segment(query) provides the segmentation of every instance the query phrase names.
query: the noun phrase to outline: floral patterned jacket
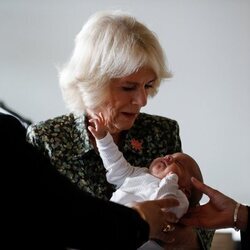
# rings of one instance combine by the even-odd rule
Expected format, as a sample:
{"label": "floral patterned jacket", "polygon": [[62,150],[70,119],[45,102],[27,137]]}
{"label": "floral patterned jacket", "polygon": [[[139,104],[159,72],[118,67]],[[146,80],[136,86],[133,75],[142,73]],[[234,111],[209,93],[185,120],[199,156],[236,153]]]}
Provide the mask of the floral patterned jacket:
{"label": "floral patterned jacket", "polygon": [[[100,157],[90,142],[86,125],[86,116],[76,116],[69,114],[35,124],[30,125],[27,130],[27,140],[50,158],[51,162],[62,174],[66,176],[81,189],[86,191],[97,197],[108,200],[115,188],[110,184],[106,180],[105,170]],[[178,123],[174,120],[163,117],[144,113],[140,113],[133,126],[129,131],[125,131],[123,135],[123,141],[119,148],[131,165],[140,166],[148,166],[152,160],[157,157],[182,151]],[[213,232],[201,230],[197,231],[204,249],[210,249]]]}

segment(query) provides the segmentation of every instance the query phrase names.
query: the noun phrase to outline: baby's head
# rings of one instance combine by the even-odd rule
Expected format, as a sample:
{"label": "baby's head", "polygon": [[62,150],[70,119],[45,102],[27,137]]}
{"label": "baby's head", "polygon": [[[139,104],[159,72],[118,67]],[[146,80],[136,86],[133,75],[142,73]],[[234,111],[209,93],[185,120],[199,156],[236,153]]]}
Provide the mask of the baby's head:
{"label": "baby's head", "polygon": [[190,206],[194,206],[198,204],[202,196],[202,193],[193,187],[191,181],[191,177],[193,176],[199,180],[203,182],[203,178],[198,164],[192,157],[184,153],[177,152],[171,155],[167,155],[163,157],[159,157],[152,161],[149,168],[151,174],[161,179],[167,175],[171,173],[177,174],[179,187],[186,195],[190,203]]}

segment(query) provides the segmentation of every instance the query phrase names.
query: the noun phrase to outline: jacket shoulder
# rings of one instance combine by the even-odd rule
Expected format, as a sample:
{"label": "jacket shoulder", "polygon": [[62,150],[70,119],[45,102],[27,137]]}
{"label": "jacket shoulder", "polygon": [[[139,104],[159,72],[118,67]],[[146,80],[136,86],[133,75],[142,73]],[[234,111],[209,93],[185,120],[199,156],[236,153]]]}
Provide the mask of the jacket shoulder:
{"label": "jacket shoulder", "polygon": [[174,128],[178,129],[179,127],[178,123],[176,120],[166,117],[144,113],[140,113],[135,123],[136,126],[145,127],[150,127],[151,129],[155,127],[169,130],[173,130]]}

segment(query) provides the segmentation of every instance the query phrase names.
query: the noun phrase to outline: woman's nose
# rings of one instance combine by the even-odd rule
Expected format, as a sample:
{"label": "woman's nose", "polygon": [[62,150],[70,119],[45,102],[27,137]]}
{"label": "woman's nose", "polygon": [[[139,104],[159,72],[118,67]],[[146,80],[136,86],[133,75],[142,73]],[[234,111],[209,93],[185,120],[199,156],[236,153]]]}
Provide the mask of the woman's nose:
{"label": "woman's nose", "polygon": [[141,107],[146,106],[147,102],[148,94],[144,88],[143,90],[136,92],[134,96],[133,95],[133,99],[132,104],[135,104]]}

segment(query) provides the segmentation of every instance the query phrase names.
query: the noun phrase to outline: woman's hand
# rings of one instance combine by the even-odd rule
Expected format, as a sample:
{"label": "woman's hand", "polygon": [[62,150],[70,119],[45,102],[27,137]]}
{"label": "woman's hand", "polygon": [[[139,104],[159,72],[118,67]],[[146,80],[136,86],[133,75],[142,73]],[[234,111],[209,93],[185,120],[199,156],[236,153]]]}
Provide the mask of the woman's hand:
{"label": "woman's hand", "polygon": [[211,229],[228,228],[236,226],[240,229],[244,230],[246,228],[247,220],[247,208],[242,205],[239,207],[236,225],[234,225],[234,213],[236,206],[237,202],[229,197],[205,184],[200,182],[196,178],[192,177],[191,180],[194,186],[205,194],[210,198],[209,202],[203,205],[199,206],[189,209],[188,213],[181,218],[180,222],[186,225],[194,226],[204,228]]}
{"label": "woman's hand", "polygon": [[183,250],[181,249],[190,250],[199,250],[201,249],[196,230],[192,227],[188,226],[185,226],[179,223],[177,223],[174,230],[166,234],[167,241],[164,242],[166,242],[163,246],[164,249],[169,250]]}
{"label": "woman's hand", "polygon": [[232,199],[228,197],[216,190],[200,182],[196,178],[192,177],[191,180],[194,186],[205,194],[210,198],[209,202],[203,205],[199,206],[189,209],[188,213],[184,215],[180,222],[186,225],[194,226],[204,228],[213,229],[229,227],[233,227],[233,216],[235,207],[237,203]]}
{"label": "woman's hand", "polygon": [[158,242],[165,249],[183,249],[192,250],[201,249],[197,238],[197,234],[195,230],[191,227],[185,226],[179,223],[177,218],[174,213],[170,212],[166,212],[166,209],[176,206],[180,203],[173,198],[166,198],[164,199],[156,200],[134,203],[133,208],[137,210],[143,219],[147,221],[150,226],[150,233],[149,238]]}
{"label": "woman's hand", "polygon": [[176,221],[177,221],[177,217],[173,213],[169,212],[165,212],[164,209],[174,207],[179,205],[179,203],[176,199],[170,198],[167,198],[163,199],[148,201],[134,203],[132,207],[133,208],[138,212],[145,221],[147,221],[150,227],[150,233],[149,238],[152,239],[165,243],[169,241],[169,238],[168,233],[174,230]]}

